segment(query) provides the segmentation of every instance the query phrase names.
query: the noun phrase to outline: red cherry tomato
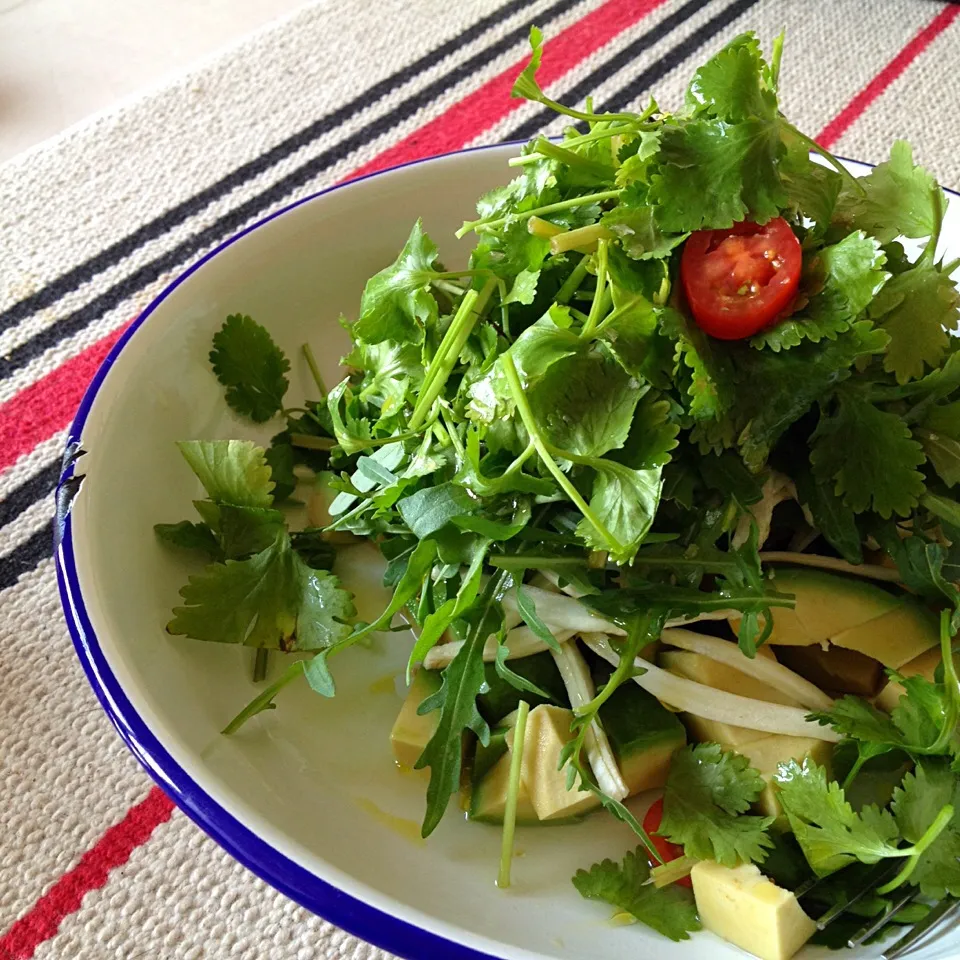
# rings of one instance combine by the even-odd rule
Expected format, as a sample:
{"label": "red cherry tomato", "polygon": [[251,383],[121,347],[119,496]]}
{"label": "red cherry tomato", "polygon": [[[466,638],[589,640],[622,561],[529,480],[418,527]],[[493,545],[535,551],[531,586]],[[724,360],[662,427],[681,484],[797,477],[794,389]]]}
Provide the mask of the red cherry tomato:
{"label": "red cherry tomato", "polygon": [[[648,835],[664,863],[680,858],[684,855],[681,847],[658,835],[663,815],[663,798],[656,801],[649,809],[644,817],[642,826]],[[692,883],[689,876],[676,881],[679,885],[692,888]],[[658,865],[651,860],[651,866]]]}
{"label": "red cherry tomato", "polygon": [[687,239],[681,258],[681,280],[693,317],[701,329],[718,339],[733,340],[749,337],[772,324],[793,303],[799,284],[802,260],[800,243],[790,227],[781,217],[761,225],[749,222],[736,223],[731,229],[697,231]]}

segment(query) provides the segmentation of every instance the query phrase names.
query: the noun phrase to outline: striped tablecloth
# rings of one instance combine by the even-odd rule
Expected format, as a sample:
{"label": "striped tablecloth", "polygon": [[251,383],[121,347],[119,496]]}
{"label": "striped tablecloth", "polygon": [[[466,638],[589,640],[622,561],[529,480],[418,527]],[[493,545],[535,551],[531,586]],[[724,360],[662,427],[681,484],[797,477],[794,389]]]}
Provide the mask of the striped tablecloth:
{"label": "striped tablecloth", "polygon": [[109,726],[75,659],[57,601],[51,552],[52,495],[64,431],[91,375],[125,326],[179,271],[225,237],[291,200],[333,183],[426,155],[559,129],[543,109],[508,98],[511,81],[525,59],[528,24],[538,23],[550,39],[541,78],[550,95],[573,103],[591,92],[599,108],[618,109],[640,102],[653,90],[666,107],[678,102],[690,68],[743,29],[756,28],[766,41],[785,26],[784,109],[795,123],[844,156],[881,161],[892,138],[903,135],[946,186],[960,188],[960,7],[927,0],[536,0],[380,0],[323,0],[241,43],[188,76],[101,116],[0,167],[0,596],[0,959],[225,958],[300,960],[385,956],[300,909],[240,867],[194,827],[149,780]]}

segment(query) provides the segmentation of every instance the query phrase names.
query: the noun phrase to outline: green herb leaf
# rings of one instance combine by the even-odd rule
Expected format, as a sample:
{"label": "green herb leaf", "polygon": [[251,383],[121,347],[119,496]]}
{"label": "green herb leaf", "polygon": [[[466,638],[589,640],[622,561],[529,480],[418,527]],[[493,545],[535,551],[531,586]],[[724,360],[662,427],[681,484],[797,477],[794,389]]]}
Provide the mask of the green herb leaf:
{"label": "green herb leaf", "polygon": [[271,472],[266,462],[263,449],[250,441],[227,440],[223,441],[181,441],[176,445],[203,485],[210,499],[215,502],[257,508],[268,508],[273,504]]}
{"label": "green herb leaf", "polygon": [[173,546],[183,549],[202,552],[212,559],[220,559],[222,555],[219,542],[214,534],[205,523],[195,523],[187,521],[182,521],[175,524],[155,524],[154,529],[158,539]]}
{"label": "green herb leaf", "polygon": [[772,842],[766,834],[774,818],[747,815],[747,811],[763,790],[764,782],[745,757],[732,753],[725,753],[717,743],[704,743],[686,748],[674,754],[664,796],[664,812],[659,832],[673,842],[682,845],[686,854],[697,859],[712,859],[729,866],[742,862],[762,862]]}
{"label": "green herb leaf", "polygon": [[232,409],[258,423],[269,420],[281,411],[288,384],[286,374],[290,368],[289,362],[265,329],[246,315],[230,315],[214,338],[210,361],[217,378],[226,388],[226,401]]}
{"label": "green herb leaf", "polygon": [[701,929],[691,893],[674,884],[660,889],[647,883],[650,871],[643,848],[639,847],[635,851],[627,853],[620,865],[608,858],[594,865],[588,870],[578,870],[572,882],[583,898],[601,901],[631,915],[638,921],[647,925],[673,941],[689,940],[689,933]]}

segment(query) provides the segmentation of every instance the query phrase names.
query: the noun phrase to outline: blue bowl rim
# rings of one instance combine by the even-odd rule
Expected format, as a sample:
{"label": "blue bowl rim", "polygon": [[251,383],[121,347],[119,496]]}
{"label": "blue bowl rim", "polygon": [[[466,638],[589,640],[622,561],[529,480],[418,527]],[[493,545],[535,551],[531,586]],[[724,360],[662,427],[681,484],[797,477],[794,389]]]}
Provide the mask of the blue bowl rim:
{"label": "blue bowl rim", "polygon": [[[169,295],[208,262],[245,236],[306,203],[374,177],[453,156],[521,145],[523,140],[474,147],[410,161],[334,185],[301,198],[260,219],[220,243],[171,281],[127,328],[101,364],[86,391],[67,434],[65,462],[58,486],[55,555],[59,595],[74,646],[91,687],[118,733],[147,772],[186,815],[240,863],[280,892],[324,919],[382,949],[411,960],[441,956],[453,960],[506,960],[458,943],[393,916],[335,888],[265,842],[218,803],[173,759],[131,704],[104,656],[84,603],[75,560],[69,500],[61,497],[73,478],[81,434],[105,378],[129,341]],[[863,166],[874,166],[863,161],[847,161]]]}

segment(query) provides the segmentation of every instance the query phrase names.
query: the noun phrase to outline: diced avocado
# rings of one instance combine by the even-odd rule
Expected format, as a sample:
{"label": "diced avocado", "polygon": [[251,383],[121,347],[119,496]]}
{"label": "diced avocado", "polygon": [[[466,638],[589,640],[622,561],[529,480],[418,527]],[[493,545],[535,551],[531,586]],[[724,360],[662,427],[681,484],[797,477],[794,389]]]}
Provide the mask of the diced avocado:
{"label": "diced avocado", "polygon": [[698,913],[704,928],[763,960],[790,960],[816,931],[816,923],[804,913],[794,893],[777,886],[763,875],[755,864],[745,864],[732,868],[709,861],[700,861],[694,865],[691,875]]}
{"label": "diced avocado", "polygon": [[391,732],[391,744],[396,762],[403,768],[413,768],[427,744],[435,732],[439,721],[439,711],[434,711],[424,716],[417,714],[418,707],[425,699],[438,691],[442,683],[440,671],[420,669],[414,678]]}
{"label": "diced avocado", "polygon": [[622,775],[631,795],[665,786],[672,754],[686,743],[686,731],[676,715],[669,711],[653,696],[633,682],[620,687],[600,709],[599,717],[613,749]]}
{"label": "diced avocado", "polygon": [[[469,809],[469,819],[491,823],[502,823],[506,804],[512,758],[512,729],[501,729],[492,735],[489,746],[478,745],[473,768],[473,777]],[[537,823],[538,819],[525,783],[522,777],[518,792],[517,813],[517,822],[521,824]]]}
{"label": "diced avocado", "polygon": [[778,655],[781,662],[822,689],[833,694],[853,694],[864,697],[872,697],[880,687],[883,677],[883,668],[880,662],[857,651],[832,645],[825,651],[818,644],[804,647],[788,646],[779,648]]}
{"label": "diced avocado", "polygon": [[551,653],[545,652],[508,661],[510,669],[552,696],[549,701],[529,692],[520,691],[498,675],[493,662],[484,664],[486,683],[490,689],[477,697],[478,710],[489,724],[499,723],[505,716],[516,709],[521,699],[526,700],[532,708],[547,702],[568,706],[569,701],[564,683]]}
{"label": "diced avocado", "polygon": [[939,624],[936,616],[928,609],[915,601],[906,599],[895,609],[879,617],[831,636],[831,644],[854,650],[874,658],[887,667],[898,669],[931,648],[939,646]]}
{"label": "diced avocado", "polygon": [[754,807],[765,816],[778,817],[783,812],[772,781],[779,764],[793,759],[801,762],[808,757],[820,765],[828,768],[832,755],[833,744],[819,739],[784,735],[763,735],[754,741],[737,745],[734,749],[749,760],[752,767],[758,771],[765,782],[765,787]]}
{"label": "diced avocado", "polygon": [[577,789],[567,790],[566,770],[560,770],[560,755],[564,745],[572,739],[570,727],[574,715],[571,710],[544,704],[529,712],[523,746],[522,777],[538,818],[544,821],[575,816],[589,811],[600,804],[594,793]]}
{"label": "diced avocado", "polygon": [[[926,651],[900,667],[898,672],[905,677],[920,676],[929,681],[934,682],[936,669],[943,662],[939,645]],[[899,682],[890,680],[875,699],[875,706],[890,713],[897,705],[905,690]],[[960,669],[960,654],[954,654],[955,665]]]}
{"label": "diced avocado", "polygon": [[[773,633],[767,642],[777,645],[805,645],[823,642],[845,631],[890,612],[900,606],[903,600],[866,581],[804,568],[777,567],[773,581],[777,591],[795,595],[795,608],[774,608],[773,613]],[[731,625],[736,631],[740,618],[731,618]]]}
{"label": "diced avocado", "polygon": [[[660,661],[665,668],[678,675],[724,691],[770,702],[782,703],[795,706],[799,705],[795,700],[749,676],[702,655],[686,651],[669,650],[661,654]],[[760,731],[695,716],[691,714],[683,714],[683,720],[693,739],[702,742],[714,741],[734,750],[739,744],[753,741],[764,735]],[[775,659],[769,648],[763,647],[759,654]]]}

